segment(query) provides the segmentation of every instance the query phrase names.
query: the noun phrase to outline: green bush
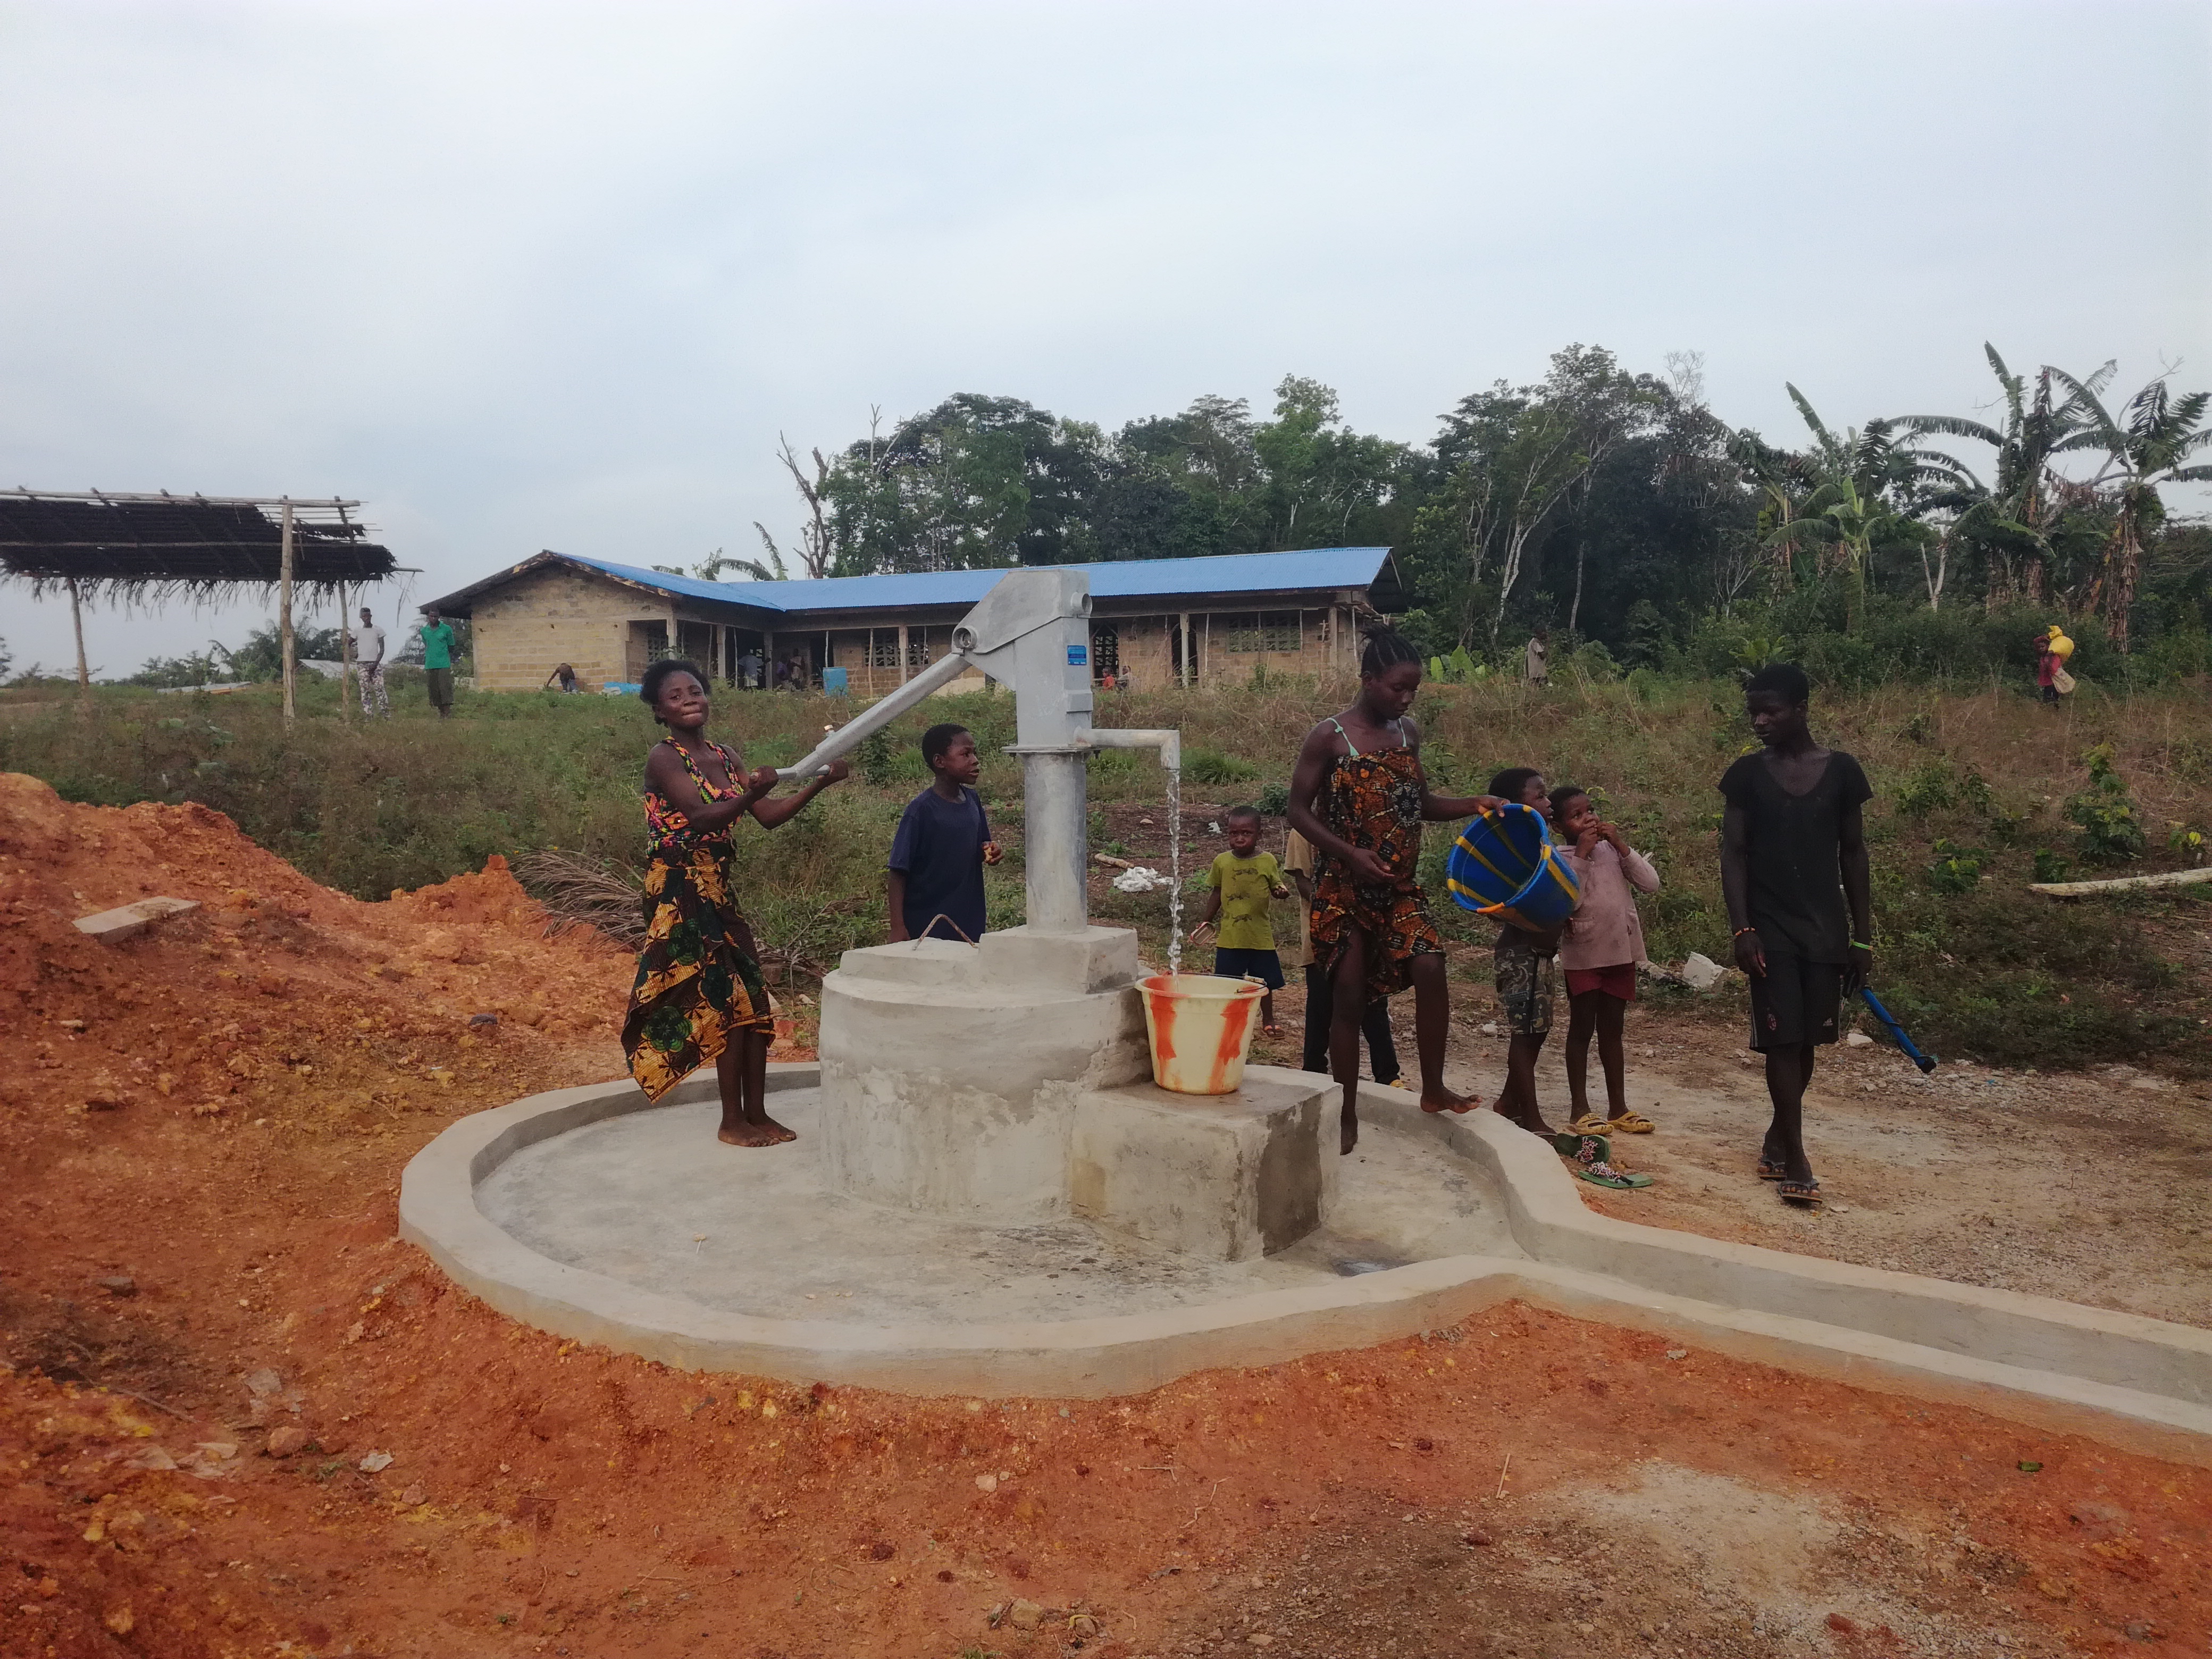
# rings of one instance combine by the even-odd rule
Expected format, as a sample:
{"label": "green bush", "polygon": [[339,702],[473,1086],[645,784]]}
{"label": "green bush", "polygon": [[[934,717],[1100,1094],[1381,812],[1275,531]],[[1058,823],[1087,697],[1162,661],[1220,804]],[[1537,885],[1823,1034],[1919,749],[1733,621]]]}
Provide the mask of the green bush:
{"label": "green bush", "polygon": [[2111,744],[2100,744],[2082,757],[2091,774],[2088,787],[2069,798],[2064,810],[2068,819],[2078,827],[2078,851],[2083,861],[2094,865],[2120,862],[2139,858],[2148,845],[2139,811],[2113,765],[2114,752]]}
{"label": "green bush", "polygon": [[1981,848],[1957,846],[1947,840],[1939,838],[1933,845],[1936,859],[1928,870],[1928,884],[1939,893],[1955,896],[1969,892],[1979,883],[1991,855]]}
{"label": "green bush", "polygon": [[1260,776],[1260,768],[1249,761],[1212,749],[1200,748],[1186,751],[1183,759],[1184,781],[1216,787],[1249,781]]}

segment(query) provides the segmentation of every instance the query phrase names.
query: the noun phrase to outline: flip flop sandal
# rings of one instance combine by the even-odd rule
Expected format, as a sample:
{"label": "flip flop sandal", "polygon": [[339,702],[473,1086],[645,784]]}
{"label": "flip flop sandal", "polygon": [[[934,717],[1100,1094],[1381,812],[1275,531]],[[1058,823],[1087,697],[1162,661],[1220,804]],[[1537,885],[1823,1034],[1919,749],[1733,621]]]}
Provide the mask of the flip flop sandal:
{"label": "flip flop sandal", "polygon": [[1649,1175],[1627,1171],[1604,1162],[1599,1162],[1588,1166],[1578,1166],[1575,1172],[1581,1178],[1594,1184],[1614,1189],[1635,1189],[1652,1186],[1654,1178]]}
{"label": "flip flop sandal", "polygon": [[1608,1127],[1612,1132],[1628,1133],[1650,1133],[1655,1131],[1656,1126],[1650,1120],[1632,1110],[1626,1110],[1610,1121]]}
{"label": "flip flop sandal", "polygon": [[1757,1170],[1757,1178],[1762,1181],[1783,1182],[1788,1178],[1786,1165],[1780,1162],[1771,1161],[1762,1156],[1758,1161]]}
{"label": "flip flop sandal", "polygon": [[1571,1121],[1568,1126],[1569,1133],[1577,1135],[1606,1135],[1612,1127],[1608,1121],[1593,1113],[1588,1113]]}
{"label": "flip flop sandal", "polygon": [[1583,1165],[1606,1163],[1610,1158],[1609,1142],[1602,1136],[1570,1133],[1555,1134],[1552,1138],[1555,1151],[1561,1157]]}
{"label": "flip flop sandal", "polygon": [[1824,1207],[1819,1181],[1798,1182],[1784,1179],[1778,1188],[1778,1194],[1785,1202],[1817,1212]]}

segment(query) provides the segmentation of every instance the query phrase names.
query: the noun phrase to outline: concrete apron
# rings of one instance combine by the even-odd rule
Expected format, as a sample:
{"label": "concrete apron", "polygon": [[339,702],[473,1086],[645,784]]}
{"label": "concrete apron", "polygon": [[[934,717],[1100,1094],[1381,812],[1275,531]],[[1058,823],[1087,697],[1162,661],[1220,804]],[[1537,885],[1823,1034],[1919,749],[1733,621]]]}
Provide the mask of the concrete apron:
{"label": "concrete apron", "polygon": [[[549,1259],[500,1229],[477,1206],[477,1186],[523,1147],[652,1105],[628,1080],[544,1093],[460,1120],[416,1154],[402,1179],[399,1230],[461,1285],[507,1315],[567,1338],[603,1344],[678,1367],[863,1386],[920,1395],[1093,1398],[1143,1391],[1200,1370],[1261,1365],[1447,1328],[1509,1299],[1638,1329],[1738,1358],[1890,1392],[1958,1403],[2051,1431],[2079,1433],[2150,1455],[2212,1468],[2212,1332],[2078,1304],[1826,1261],[1614,1220],[1589,1212],[1550,1149],[1488,1111],[1442,1119],[1425,1116],[1404,1091],[1363,1085],[1363,1121],[1431,1138],[1497,1200],[1527,1258],[1456,1255],[1342,1279],[1116,1316],[994,1323],[849,1322],[766,1317],[715,1309]],[[771,1091],[817,1087],[817,1066],[772,1066]],[[711,1098],[711,1078],[683,1085],[669,1103]],[[1304,1074],[1255,1066],[1250,1075],[1294,1085]]]}

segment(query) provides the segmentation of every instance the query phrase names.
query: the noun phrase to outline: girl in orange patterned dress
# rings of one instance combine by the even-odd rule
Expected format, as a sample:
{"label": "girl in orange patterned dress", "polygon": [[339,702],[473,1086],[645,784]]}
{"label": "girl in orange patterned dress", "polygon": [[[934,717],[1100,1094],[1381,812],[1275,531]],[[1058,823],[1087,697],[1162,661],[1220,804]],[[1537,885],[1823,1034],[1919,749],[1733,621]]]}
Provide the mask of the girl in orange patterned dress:
{"label": "girl in orange patterned dress", "polygon": [[1357,1097],[1360,1030],[1367,1000],[1413,988],[1423,1110],[1466,1112],[1477,1103],[1445,1086],[1442,1073],[1449,1009],[1440,939],[1416,874],[1423,822],[1452,822],[1503,805],[1493,797],[1443,798],[1431,792],[1419,761],[1420,732],[1409,713],[1423,674],[1419,653],[1402,635],[1386,629],[1369,634],[1362,657],[1359,697],[1351,708],[1315,726],[1302,745],[1291,786],[1290,825],[1314,844],[1320,856],[1310,929],[1316,957],[1328,966],[1334,998],[1330,1036],[1331,1073],[1343,1087],[1340,1150],[1349,1154],[1358,1140]]}
{"label": "girl in orange patterned dress", "polygon": [[719,1139],[732,1146],[764,1148],[797,1138],[765,1110],[765,1064],[772,1034],[770,1007],[751,932],[736,902],[730,877],[731,828],[748,812],[766,830],[787,821],[822,788],[848,775],[846,762],[836,761],[794,795],[768,800],[779,779],[773,767],[746,773],[738,753],[703,737],[708,707],[703,672],[687,659],[664,659],[647,668],[639,694],[670,732],[648,755],[644,799],[651,858],[644,881],[643,908],[647,933],[623,1029],[623,1041],[633,1077],[650,1098],[659,1099],[698,1066],[716,1063],[722,1109]]}

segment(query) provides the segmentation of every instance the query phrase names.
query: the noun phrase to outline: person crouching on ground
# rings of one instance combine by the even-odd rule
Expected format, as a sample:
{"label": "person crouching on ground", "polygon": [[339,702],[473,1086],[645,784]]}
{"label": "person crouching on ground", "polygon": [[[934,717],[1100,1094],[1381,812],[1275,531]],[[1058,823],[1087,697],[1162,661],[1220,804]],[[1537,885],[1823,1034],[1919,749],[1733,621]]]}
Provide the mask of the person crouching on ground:
{"label": "person crouching on ground", "polygon": [[699,1066],[716,1062],[722,1111],[718,1139],[734,1146],[766,1147],[797,1138],[765,1110],[765,1066],[774,1024],[754,937],[736,902],[731,882],[732,828],[747,812],[769,830],[787,821],[823,788],[847,775],[847,763],[839,760],[793,795],[769,800],[779,778],[770,766],[746,774],[739,753],[703,736],[709,708],[704,673],[688,659],[656,660],[646,671],[639,694],[669,734],[649,752],[643,789],[649,858],[642,896],[647,935],[622,1032],[631,1074],[649,1098],[658,1099]]}
{"label": "person crouching on ground", "polygon": [[1260,850],[1261,814],[1255,807],[1238,805],[1224,814],[1222,822],[1229,846],[1213,860],[1207,874],[1209,894],[1193,934],[1218,921],[1213,969],[1218,977],[1257,979],[1267,988],[1261,1000],[1261,1028],[1270,1036],[1280,1035],[1274,1016],[1274,993],[1285,984],[1268,909],[1271,899],[1291,896],[1274,855]]}
{"label": "person crouching on ground", "polygon": [[1838,1042],[1841,998],[1866,984],[1871,964],[1870,880],[1861,810],[1873,793],[1863,769],[1851,755],[1817,745],[1808,731],[1809,682],[1796,665],[1777,664],[1754,672],[1746,684],[1746,711],[1765,751],[1739,757],[1719,782],[1725,801],[1720,872],[1738,965],[1750,978],[1753,1048],[1763,1054],[1773,1116],[1757,1164],[1759,1178],[1777,1181],[1784,1200],[1817,1210],[1822,1196],[1802,1144],[1802,1103],[1818,1046]]}
{"label": "person crouching on ground", "polygon": [[[1308,1072],[1328,1073],[1333,999],[1327,966],[1317,958],[1311,941],[1311,908],[1315,897],[1314,876],[1318,859],[1312,843],[1293,829],[1286,833],[1283,867],[1297,891],[1299,916],[1298,936],[1292,959],[1283,961],[1283,968],[1302,969],[1305,993],[1302,1066]],[[1370,1075],[1380,1085],[1404,1087],[1389,1021],[1388,999],[1370,998],[1362,1023],[1368,1049]]]}
{"label": "person crouching on ground", "polygon": [[[1577,786],[1564,786],[1549,795],[1553,820],[1579,885],[1580,902],[1561,939],[1559,958],[1571,1005],[1565,1063],[1575,1119],[1569,1127],[1578,1133],[1647,1133],[1650,1121],[1628,1109],[1626,1098],[1623,1031],[1626,1006],[1635,1000],[1638,965],[1647,959],[1632,890],[1657,891],[1661,880],[1648,860],[1630,847],[1619,828],[1600,819],[1588,793]],[[1601,1119],[1590,1110],[1587,1090],[1588,1054],[1593,1033],[1596,1036],[1609,1109]]]}
{"label": "person crouching on ground", "polygon": [[927,937],[976,941],[985,930],[987,904],[981,871],[1001,858],[975,786],[981,765],[971,732],[955,723],[932,726],[923,735],[921,750],[933,775],[933,785],[909,802],[902,817],[887,861],[887,907],[890,942]]}
{"label": "person crouching on ground", "polygon": [[1332,1074],[1341,1085],[1340,1151],[1348,1155],[1358,1143],[1358,1041],[1368,1001],[1413,988],[1423,1110],[1465,1112],[1478,1103],[1446,1087],[1442,1075],[1449,1023],[1449,995],[1440,938],[1416,874],[1423,822],[1453,822],[1502,804],[1490,797],[1444,798],[1431,793],[1419,760],[1420,732],[1409,713],[1423,675],[1417,648],[1393,629],[1370,634],[1362,653],[1358,696],[1352,706],[1314,726],[1302,744],[1291,787],[1289,821],[1322,855],[1310,926],[1315,951],[1328,967],[1334,998],[1330,1048]]}

